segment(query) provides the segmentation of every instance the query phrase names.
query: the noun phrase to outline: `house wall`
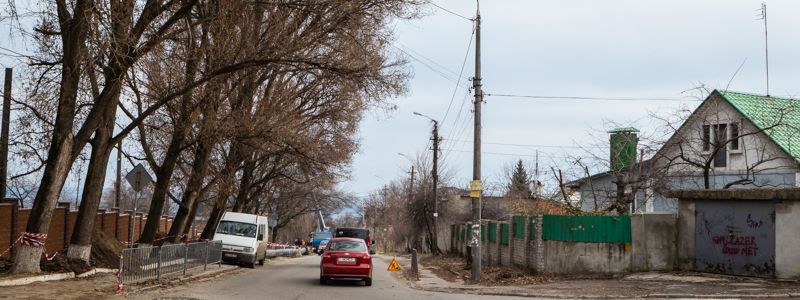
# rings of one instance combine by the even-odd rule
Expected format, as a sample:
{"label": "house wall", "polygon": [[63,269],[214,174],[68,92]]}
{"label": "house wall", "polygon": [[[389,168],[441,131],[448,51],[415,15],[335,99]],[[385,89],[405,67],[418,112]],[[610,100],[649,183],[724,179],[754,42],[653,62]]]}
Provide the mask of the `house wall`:
{"label": "house wall", "polygon": [[[728,150],[728,163],[726,167],[713,167],[713,188],[719,188],[732,181],[742,178],[741,174],[750,167],[758,173],[771,174],[777,175],[764,176],[760,178],[760,184],[781,185],[795,186],[794,174],[798,172],[797,164],[790,158],[765,134],[761,133],[729,104],[719,97],[713,96],[708,99],[702,108],[693,114],[660,152],[660,156],[664,158],[676,158],[682,154],[696,161],[702,159],[702,125],[707,124],[714,124],[739,122],[741,135],[739,151]],[[668,176],[682,177],[681,180],[670,180],[672,184],[679,183],[676,188],[686,189],[703,188],[702,169],[681,163],[681,159],[677,159],[669,168]],[[659,164],[666,163],[665,159],[659,159]],[[696,180],[687,180],[690,176]]]}
{"label": "house wall", "polygon": [[[591,184],[587,181],[580,185],[579,190],[581,200],[581,210],[589,212],[597,210],[600,211],[606,209],[615,197],[616,189],[612,175],[604,175],[591,180]],[[677,200],[666,197],[650,188],[644,189],[638,191],[636,197],[636,204],[633,211],[635,213],[677,213]],[[652,184],[647,185],[652,187]]]}

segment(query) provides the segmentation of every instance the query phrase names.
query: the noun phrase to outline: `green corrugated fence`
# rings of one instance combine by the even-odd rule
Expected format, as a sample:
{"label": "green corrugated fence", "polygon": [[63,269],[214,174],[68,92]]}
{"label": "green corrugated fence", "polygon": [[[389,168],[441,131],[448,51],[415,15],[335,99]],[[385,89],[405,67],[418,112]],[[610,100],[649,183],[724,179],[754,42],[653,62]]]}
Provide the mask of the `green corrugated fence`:
{"label": "green corrugated fence", "polygon": [[497,224],[495,223],[491,223],[491,221],[488,225],[488,241],[491,242],[496,242],[497,238],[496,239],[496,234]]}
{"label": "green corrugated fence", "polygon": [[573,216],[543,215],[543,240],[551,240],[577,242],[602,243],[631,243],[631,225],[630,216]]}
{"label": "green corrugated fence", "polygon": [[524,238],[525,222],[526,216],[514,216],[512,219],[513,228],[514,234],[514,238]]}
{"label": "green corrugated fence", "polygon": [[509,224],[507,223],[501,223],[500,226],[500,241],[502,245],[508,245],[509,243]]}

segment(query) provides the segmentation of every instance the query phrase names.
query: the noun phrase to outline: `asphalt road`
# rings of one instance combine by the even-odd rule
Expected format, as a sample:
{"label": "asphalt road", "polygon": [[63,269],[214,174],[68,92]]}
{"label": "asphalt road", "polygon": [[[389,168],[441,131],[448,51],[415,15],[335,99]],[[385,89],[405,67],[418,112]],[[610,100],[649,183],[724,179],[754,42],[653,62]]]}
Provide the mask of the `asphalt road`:
{"label": "asphalt road", "polygon": [[394,274],[386,271],[388,264],[380,258],[373,258],[373,286],[367,287],[360,281],[335,281],[327,285],[319,285],[319,257],[315,255],[300,258],[286,259],[263,266],[256,266],[256,269],[222,277],[212,281],[200,282],[164,290],[159,290],[131,297],[137,299],[284,299],[288,300],[301,299],[351,299],[355,300],[398,299],[408,300],[435,299],[515,299],[510,297],[495,297],[428,292],[411,288]]}

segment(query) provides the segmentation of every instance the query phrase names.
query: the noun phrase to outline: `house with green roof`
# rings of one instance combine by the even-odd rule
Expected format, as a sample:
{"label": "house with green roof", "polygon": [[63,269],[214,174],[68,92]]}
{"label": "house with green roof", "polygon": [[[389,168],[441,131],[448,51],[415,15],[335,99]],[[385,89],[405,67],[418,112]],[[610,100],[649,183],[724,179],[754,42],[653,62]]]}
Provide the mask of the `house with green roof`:
{"label": "house with green roof", "polygon": [[[630,193],[636,198],[631,204],[633,212],[675,212],[677,208],[676,201],[663,196],[667,191],[677,190],[755,188],[800,187],[800,100],[728,91],[715,90],[681,124],[674,126],[674,133],[652,157],[644,163],[635,165],[636,172],[625,170],[623,175],[634,174],[639,180]],[[602,210],[615,201],[615,193],[602,193],[603,190],[614,189],[614,185],[621,177],[610,171],[571,182],[570,187],[581,195],[583,210]]]}

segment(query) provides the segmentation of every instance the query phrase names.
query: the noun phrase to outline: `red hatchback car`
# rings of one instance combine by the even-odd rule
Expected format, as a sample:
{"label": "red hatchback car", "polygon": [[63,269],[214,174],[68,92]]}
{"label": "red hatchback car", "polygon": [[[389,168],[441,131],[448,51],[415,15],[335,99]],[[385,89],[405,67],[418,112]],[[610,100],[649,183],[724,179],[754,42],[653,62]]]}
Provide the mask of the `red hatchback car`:
{"label": "red hatchback car", "polygon": [[372,263],[368,248],[364,240],[355,238],[333,238],[329,242],[322,256],[320,267],[320,284],[326,284],[329,279],[336,278],[354,278],[363,279],[366,286],[371,286],[372,282]]}

